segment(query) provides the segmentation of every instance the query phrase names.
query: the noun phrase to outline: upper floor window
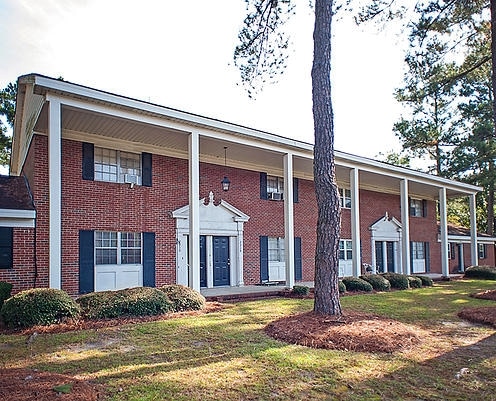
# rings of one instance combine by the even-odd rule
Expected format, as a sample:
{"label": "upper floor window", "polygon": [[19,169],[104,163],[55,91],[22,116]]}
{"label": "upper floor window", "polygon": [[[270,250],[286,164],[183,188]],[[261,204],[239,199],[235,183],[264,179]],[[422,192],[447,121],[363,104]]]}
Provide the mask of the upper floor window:
{"label": "upper floor window", "polygon": [[280,177],[272,176],[267,176],[267,195],[269,199],[275,200],[279,200],[283,199],[284,187],[284,179]]}
{"label": "upper floor window", "polygon": [[426,212],[425,201],[420,199],[412,199],[411,197],[410,202],[410,216],[415,217],[426,217]]}
{"label": "upper floor window", "polygon": [[99,265],[110,264],[141,264],[141,250],[142,246],[141,233],[123,232],[117,232],[95,231],[95,264]]}
{"label": "upper floor window", "polygon": [[268,258],[269,262],[285,262],[284,238],[278,237],[268,237]]}
{"label": "upper floor window", "polygon": [[486,244],[478,243],[478,258],[481,259],[486,259],[487,255],[486,254]]}
{"label": "upper floor window", "polygon": [[352,241],[350,240],[340,240],[339,243],[339,259],[342,260],[351,260],[352,258]]}
{"label": "upper floor window", "polygon": [[339,188],[340,206],[342,208],[351,208],[351,189]]}
{"label": "upper floor window", "polygon": [[141,155],[127,152],[103,148],[95,147],[94,152],[94,176],[95,180],[113,182],[141,184]]}

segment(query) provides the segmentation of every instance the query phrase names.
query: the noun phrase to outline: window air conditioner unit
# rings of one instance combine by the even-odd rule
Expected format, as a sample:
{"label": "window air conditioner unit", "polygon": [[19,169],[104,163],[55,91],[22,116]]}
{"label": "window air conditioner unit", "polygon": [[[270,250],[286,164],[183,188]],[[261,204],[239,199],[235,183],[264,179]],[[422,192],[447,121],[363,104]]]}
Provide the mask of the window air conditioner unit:
{"label": "window air conditioner unit", "polygon": [[282,200],[282,193],[273,192],[269,192],[271,193],[268,193],[268,199],[273,200]]}
{"label": "window air conditioner unit", "polygon": [[138,176],[130,174],[124,174],[124,183],[133,184],[137,184],[138,182]]}

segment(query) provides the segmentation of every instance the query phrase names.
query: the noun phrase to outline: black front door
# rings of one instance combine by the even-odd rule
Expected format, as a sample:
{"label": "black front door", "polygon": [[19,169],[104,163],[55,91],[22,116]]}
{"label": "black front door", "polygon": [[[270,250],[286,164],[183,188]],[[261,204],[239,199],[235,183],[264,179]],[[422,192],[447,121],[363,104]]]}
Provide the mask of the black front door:
{"label": "black front door", "polygon": [[389,241],[386,243],[387,261],[387,271],[390,272],[394,273],[395,269],[394,252],[394,242]]}
{"label": "black front door", "polygon": [[221,236],[213,236],[213,282],[214,286],[221,286],[230,285],[230,271],[229,248],[229,237]]}
{"label": "black front door", "polygon": [[376,262],[376,266],[377,272],[382,273],[386,272],[385,271],[384,267],[383,248],[383,242],[381,241],[376,241],[375,244]]}
{"label": "black front door", "polygon": [[202,235],[200,237],[200,287],[207,287],[207,283],[206,264],[206,236]]}

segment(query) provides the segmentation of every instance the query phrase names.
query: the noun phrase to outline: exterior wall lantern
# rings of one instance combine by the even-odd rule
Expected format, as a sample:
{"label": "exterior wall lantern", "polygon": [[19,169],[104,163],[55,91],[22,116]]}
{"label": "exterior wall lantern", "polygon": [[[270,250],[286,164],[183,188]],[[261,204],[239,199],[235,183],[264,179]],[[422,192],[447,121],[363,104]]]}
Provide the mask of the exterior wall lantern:
{"label": "exterior wall lantern", "polygon": [[[229,190],[230,186],[230,181],[227,177],[225,175],[222,181],[221,180],[222,190],[226,192]],[[227,161],[226,155],[227,157],[227,147],[224,147],[224,151],[225,167],[227,166],[226,159]]]}

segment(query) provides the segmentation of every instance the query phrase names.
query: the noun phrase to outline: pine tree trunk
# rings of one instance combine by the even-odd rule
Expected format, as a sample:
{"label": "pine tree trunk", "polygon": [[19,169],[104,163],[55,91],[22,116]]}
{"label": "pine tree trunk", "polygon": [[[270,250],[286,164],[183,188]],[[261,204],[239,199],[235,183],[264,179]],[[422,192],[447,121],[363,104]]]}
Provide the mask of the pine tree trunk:
{"label": "pine tree trunk", "polygon": [[339,261],[338,257],[340,226],[340,212],[339,199],[335,173],[334,149],[333,113],[331,101],[331,83],[330,79],[331,63],[331,27],[333,0],[315,0],[314,55],[312,71],[312,92],[315,144],[314,149],[314,179],[318,210],[317,229],[317,239],[315,259],[315,292],[314,311],[319,314],[336,315],[342,315],[338,286]]}
{"label": "pine tree trunk", "polygon": [[[492,83],[492,98],[493,120],[494,131],[492,140],[496,142],[496,0],[490,0],[491,18],[491,45],[492,67],[491,81]],[[487,222],[487,233],[493,237],[494,231],[494,182],[488,189]],[[491,163],[491,169],[493,169],[494,163]]]}

